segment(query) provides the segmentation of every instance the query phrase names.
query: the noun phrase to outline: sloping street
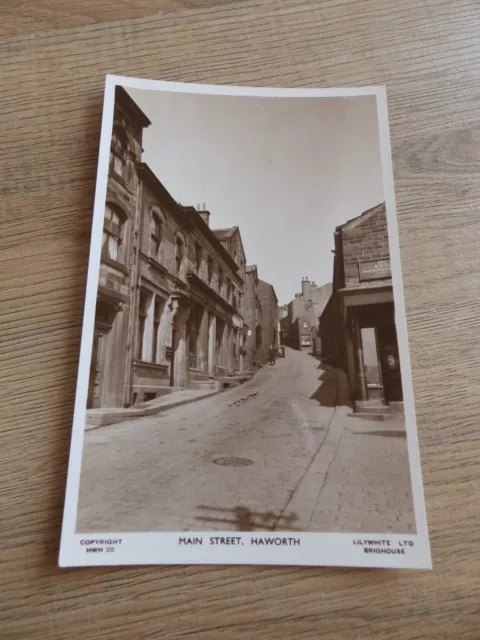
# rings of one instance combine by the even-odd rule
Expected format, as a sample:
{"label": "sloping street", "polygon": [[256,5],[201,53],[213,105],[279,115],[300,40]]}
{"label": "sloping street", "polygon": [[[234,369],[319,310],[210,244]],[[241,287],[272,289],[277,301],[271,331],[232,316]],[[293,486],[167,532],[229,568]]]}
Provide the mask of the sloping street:
{"label": "sloping street", "polygon": [[[264,367],[247,383],[194,403],[174,408],[157,415],[86,431],[77,530],[82,532],[111,531],[259,530],[322,531],[410,531],[413,526],[405,438],[357,434],[349,429],[348,407],[340,405],[338,372],[321,366],[308,353],[287,349],[285,358]],[[398,494],[404,501],[388,500],[385,496]],[[364,469],[357,475],[356,464]],[[374,502],[368,507],[369,494]]]}

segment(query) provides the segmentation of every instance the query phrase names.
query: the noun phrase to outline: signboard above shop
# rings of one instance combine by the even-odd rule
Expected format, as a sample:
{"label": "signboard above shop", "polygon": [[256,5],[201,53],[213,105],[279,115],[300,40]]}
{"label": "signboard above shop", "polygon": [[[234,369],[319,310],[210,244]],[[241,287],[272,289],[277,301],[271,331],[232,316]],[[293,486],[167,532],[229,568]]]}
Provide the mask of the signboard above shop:
{"label": "signboard above shop", "polygon": [[390,260],[388,259],[377,260],[359,261],[358,265],[359,277],[360,282],[376,280],[391,279]]}

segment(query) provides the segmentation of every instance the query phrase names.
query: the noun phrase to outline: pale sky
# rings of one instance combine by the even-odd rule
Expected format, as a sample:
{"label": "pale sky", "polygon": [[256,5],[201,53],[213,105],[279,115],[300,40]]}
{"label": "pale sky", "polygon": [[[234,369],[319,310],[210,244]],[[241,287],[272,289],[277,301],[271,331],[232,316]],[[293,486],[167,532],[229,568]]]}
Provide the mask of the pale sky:
{"label": "pale sky", "polygon": [[144,160],[175,199],[185,205],[205,204],[211,213],[210,226],[214,228],[239,226],[248,264],[257,264],[260,278],[274,285],[280,304],[288,303],[301,288],[301,280],[305,275],[320,285],[331,282],[333,262],[333,234],[336,226],[384,201],[375,97],[321,98],[281,98],[207,95],[128,89],[129,93],[153,123],[144,133]]}

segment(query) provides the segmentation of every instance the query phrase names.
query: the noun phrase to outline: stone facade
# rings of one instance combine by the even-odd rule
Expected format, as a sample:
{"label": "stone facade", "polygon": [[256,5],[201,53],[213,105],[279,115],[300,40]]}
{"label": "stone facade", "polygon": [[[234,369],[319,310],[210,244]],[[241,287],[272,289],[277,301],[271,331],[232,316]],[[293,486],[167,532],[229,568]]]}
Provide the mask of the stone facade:
{"label": "stone facade", "polygon": [[106,204],[88,402],[88,409],[128,407],[170,392],[174,389],[228,386],[242,376],[244,369],[245,342],[249,328],[243,319],[246,260],[239,228],[215,230],[210,228],[210,212],[179,205],[142,159],[142,130],[151,123],[124,90],[117,88]]}
{"label": "stone facade", "polygon": [[[370,210],[355,220],[337,230],[341,237],[341,247],[343,258],[343,271],[344,287],[359,285],[361,272],[359,265],[368,264],[369,261],[385,261],[389,264],[389,250],[387,222],[384,203]],[[383,282],[391,282],[391,277],[383,277]],[[372,276],[372,281],[376,280]]]}
{"label": "stone facade", "polygon": [[132,335],[131,330],[135,304],[135,253],[134,239],[138,228],[141,184],[137,172],[141,160],[143,129],[151,123],[121,86],[117,87],[116,92],[106,201],[97,299],[87,406],[92,409],[107,406],[124,406],[128,404],[129,386],[129,363],[132,358]]}
{"label": "stone facade", "polygon": [[398,409],[402,404],[402,387],[399,355],[396,332],[385,204],[382,203],[336,229],[335,234],[333,293],[320,318],[320,331],[322,338],[322,356],[333,365],[344,369],[348,374],[351,396],[358,412],[372,411],[379,412],[381,406]]}
{"label": "stone facade", "polygon": [[247,371],[254,371],[260,363],[260,351],[262,343],[262,308],[259,297],[258,292],[259,279],[256,265],[246,266],[246,271],[244,289],[244,320],[248,328],[245,346],[245,366]]}
{"label": "stone facade", "polygon": [[270,346],[277,347],[279,343],[278,318],[278,301],[273,285],[258,279],[258,295],[261,307],[261,331],[262,339],[260,347],[258,350],[259,354],[259,359],[261,364],[268,362],[269,356],[269,350]]}

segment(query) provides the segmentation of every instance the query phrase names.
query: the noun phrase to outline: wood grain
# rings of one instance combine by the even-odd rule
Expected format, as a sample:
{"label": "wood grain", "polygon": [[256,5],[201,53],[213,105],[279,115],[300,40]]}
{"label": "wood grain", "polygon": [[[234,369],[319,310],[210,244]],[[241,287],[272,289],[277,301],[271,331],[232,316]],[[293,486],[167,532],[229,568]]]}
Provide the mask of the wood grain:
{"label": "wood grain", "polygon": [[[199,2],[167,0],[114,3],[87,0],[75,8],[64,0],[16,3],[10,0],[1,4],[2,34],[16,37],[1,40],[0,172],[1,178],[0,381],[1,558],[0,637],[8,639],[80,639],[284,638],[435,640],[447,638],[478,639],[480,590],[478,541],[480,349],[477,337],[480,327],[480,177],[479,7],[477,0],[370,0]],[[349,86],[386,83],[388,87],[404,281],[425,488],[433,551],[434,572],[229,567],[140,568],[59,570],[56,565],[78,358],[104,78],[106,73],[199,82],[284,86]]]}

